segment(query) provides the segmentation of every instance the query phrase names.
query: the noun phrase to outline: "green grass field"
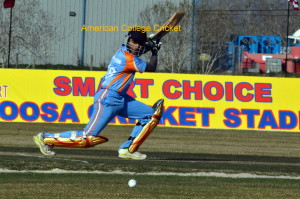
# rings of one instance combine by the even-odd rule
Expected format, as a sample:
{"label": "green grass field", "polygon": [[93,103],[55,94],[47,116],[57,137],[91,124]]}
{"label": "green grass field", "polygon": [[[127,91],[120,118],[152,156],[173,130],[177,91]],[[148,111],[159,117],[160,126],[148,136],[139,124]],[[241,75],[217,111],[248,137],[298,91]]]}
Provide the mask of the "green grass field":
{"label": "green grass field", "polygon": [[[114,175],[74,174],[30,174],[1,174],[0,187],[1,198],[94,198],[147,198],[151,199],[156,198],[235,198],[239,199],[244,198],[299,198],[300,194],[300,187],[299,182],[295,180],[265,179],[237,179],[227,178],[205,177],[189,177],[167,176],[148,176]],[[127,183],[130,178],[135,178],[138,183],[136,187],[129,189]]]}
{"label": "green grass field", "polygon": [[[158,127],[140,149],[144,153],[148,154],[148,159],[143,161],[125,160],[117,158],[117,148],[128,136],[132,126],[109,126],[100,134],[109,138],[110,142],[87,149],[56,148],[57,155],[53,157],[42,156],[32,140],[32,136],[41,131],[56,132],[70,130],[82,129],[85,125],[71,124],[6,123],[2,122],[0,126],[0,183],[0,198],[142,198],[300,198],[300,147],[299,143],[300,134],[293,132],[272,132],[215,130],[199,129]],[[128,180],[134,178],[138,183],[135,188],[129,188],[127,184]],[[238,178],[218,177],[222,174],[239,174]],[[212,176],[203,176],[210,173]],[[290,179],[295,176],[299,179]],[[252,178],[255,176],[265,178]],[[275,178],[279,176],[286,179]]]}

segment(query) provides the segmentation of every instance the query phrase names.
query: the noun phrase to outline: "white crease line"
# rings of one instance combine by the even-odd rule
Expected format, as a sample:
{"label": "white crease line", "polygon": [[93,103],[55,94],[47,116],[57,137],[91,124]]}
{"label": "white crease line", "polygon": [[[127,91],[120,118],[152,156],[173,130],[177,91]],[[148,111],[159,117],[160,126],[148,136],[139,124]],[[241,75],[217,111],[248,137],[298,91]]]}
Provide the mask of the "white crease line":
{"label": "white crease line", "polygon": [[0,173],[35,173],[54,174],[52,173],[59,174],[67,174],[71,173],[78,174],[110,174],[131,175],[138,175],[159,176],[172,176],[193,177],[212,177],[233,178],[253,178],[274,179],[291,179],[300,180],[300,176],[276,176],[260,175],[247,173],[231,174],[222,173],[214,172],[208,172],[186,173],[164,172],[148,172],[144,173],[128,172],[117,170],[109,172],[101,171],[90,171],[82,170],[78,171],[74,170],[64,170],[60,169],[46,170],[18,170],[0,169]]}
{"label": "white crease line", "polygon": [[39,156],[33,156],[28,154],[18,153],[17,154],[17,155],[29,157],[33,157],[45,159],[52,159],[63,160],[67,161],[80,162],[87,164],[88,164],[88,161],[78,160],[74,159],[62,158],[55,157]]}

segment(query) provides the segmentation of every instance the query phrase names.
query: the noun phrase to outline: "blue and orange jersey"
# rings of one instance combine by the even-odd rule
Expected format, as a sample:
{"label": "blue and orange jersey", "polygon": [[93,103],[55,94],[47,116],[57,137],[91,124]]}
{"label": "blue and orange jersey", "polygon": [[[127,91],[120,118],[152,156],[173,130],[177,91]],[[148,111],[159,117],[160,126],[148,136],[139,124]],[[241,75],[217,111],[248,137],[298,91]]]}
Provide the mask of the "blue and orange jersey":
{"label": "blue and orange jersey", "polygon": [[108,67],[108,71],[107,72],[101,80],[101,88],[109,89],[112,90],[116,91],[120,93],[126,93],[128,89],[134,78],[135,72],[144,72],[146,69],[147,62],[144,61],[129,52],[128,51],[124,43],[121,47],[115,54],[112,58]]}

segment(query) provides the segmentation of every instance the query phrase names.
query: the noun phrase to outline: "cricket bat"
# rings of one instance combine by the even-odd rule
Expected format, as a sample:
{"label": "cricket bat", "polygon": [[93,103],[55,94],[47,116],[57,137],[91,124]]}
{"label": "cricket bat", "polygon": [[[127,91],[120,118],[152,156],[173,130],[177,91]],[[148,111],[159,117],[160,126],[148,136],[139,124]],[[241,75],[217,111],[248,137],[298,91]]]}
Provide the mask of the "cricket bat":
{"label": "cricket bat", "polygon": [[165,27],[170,27],[170,28],[175,26],[181,21],[185,14],[185,12],[176,12],[164,23],[166,24],[162,25],[160,29],[153,34],[149,36],[150,39],[154,41],[158,41],[168,33],[171,31],[165,30],[164,26]]}

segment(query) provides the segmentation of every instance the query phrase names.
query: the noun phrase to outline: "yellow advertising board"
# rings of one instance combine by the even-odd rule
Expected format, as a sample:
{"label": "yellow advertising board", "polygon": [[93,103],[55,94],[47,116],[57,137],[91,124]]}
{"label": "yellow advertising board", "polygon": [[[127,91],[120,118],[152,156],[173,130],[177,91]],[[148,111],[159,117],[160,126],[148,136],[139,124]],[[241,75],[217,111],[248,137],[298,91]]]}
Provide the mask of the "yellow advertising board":
{"label": "yellow advertising board", "polygon": [[[274,130],[291,131],[300,131],[300,110],[299,106],[300,96],[299,91],[300,79],[294,78],[260,77],[183,74],[155,73],[137,73],[134,81],[127,93],[150,106],[159,99],[165,99],[164,113],[159,126],[200,128],[231,129]],[[93,97],[97,91],[100,80],[105,72],[87,71],[43,70],[0,69],[0,121],[27,122],[81,123],[87,123],[92,113]],[[116,116],[110,124],[135,124],[136,121]]]}

